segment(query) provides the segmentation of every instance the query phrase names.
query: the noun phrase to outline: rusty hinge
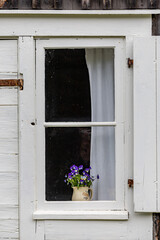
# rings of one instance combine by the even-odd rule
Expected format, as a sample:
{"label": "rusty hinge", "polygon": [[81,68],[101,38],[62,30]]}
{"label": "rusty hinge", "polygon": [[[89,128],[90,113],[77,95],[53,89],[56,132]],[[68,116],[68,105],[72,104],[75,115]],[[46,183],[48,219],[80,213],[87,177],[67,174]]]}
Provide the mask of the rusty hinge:
{"label": "rusty hinge", "polygon": [[23,79],[0,79],[0,87],[5,86],[16,86],[20,87],[20,90],[24,90],[23,89],[24,82]]}
{"label": "rusty hinge", "polygon": [[133,65],[133,59],[128,58],[128,66],[130,69]]}
{"label": "rusty hinge", "polygon": [[133,179],[128,179],[128,185],[130,188],[133,187],[134,182]]}

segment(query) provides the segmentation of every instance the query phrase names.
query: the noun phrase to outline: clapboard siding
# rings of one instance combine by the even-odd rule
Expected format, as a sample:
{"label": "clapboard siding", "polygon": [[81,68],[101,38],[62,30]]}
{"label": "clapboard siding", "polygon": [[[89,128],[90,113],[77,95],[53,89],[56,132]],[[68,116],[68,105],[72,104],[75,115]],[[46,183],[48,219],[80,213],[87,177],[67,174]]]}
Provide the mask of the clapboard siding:
{"label": "clapboard siding", "polygon": [[[18,215],[19,210],[18,205],[18,180],[19,176],[18,169],[18,91],[19,91],[17,87],[0,87],[0,239],[10,239],[14,240],[19,238],[18,219]],[[17,40],[0,40],[0,79],[17,79]]]}
{"label": "clapboard siding", "polygon": [[153,9],[160,8],[160,1],[158,0],[0,0],[0,8],[3,9],[48,9],[52,10],[53,9],[57,10],[61,9],[66,10],[75,10],[86,9],[90,10],[97,9],[115,9],[113,10],[122,9]]}
{"label": "clapboard siding", "polygon": [[0,173],[0,204],[14,204],[12,205],[18,204],[18,174],[16,173],[4,172],[6,173]]}
{"label": "clapboard siding", "polygon": [[3,220],[18,220],[18,205],[14,204],[16,205],[11,204],[13,205],[7,204],[0,204],[0,219]]}
{"label": "clapboard siding", "polygon": [[0,106],[6,106],[17,105],[18,103],[18,91],[17,87],[13,88],[15,87],[0,87]]}
{"label": "clapboard siding", "polygon": [[18,172],[18,155],[16,154],[0,154],[0,170],[1,174],[3,172]]}
{"label": "clapboard siding", "polygon": [[[127,224],[122,224],[122,222],[116,221],[115,220],[114,225],[112,221],[60,221],[62,222],[56,221],[45,221],[45,240],[76,240],[74,239],[79,240],[85,239],[90,240],[107,240],[105,239],[112,240],[119,240],[117,239],[126,240],[128,237],[127,228]],[[60,229],[64,229],[61,232]]]}
{"label": "clapboard siding", "polygon": [[4,239],[2,240],[9,239],[18,239],[18,220],[6,220],[2,219],[4,220],[0,220],[0,239]]}
{"label": "clapboard siding", "polygon": [[17,72],[17,41],[15,40],[11,40],[5,41],[7,40],[1,40],[0,47],[0,72],[2,73],[6,73],[11,72],[9,73],[16,72]]}

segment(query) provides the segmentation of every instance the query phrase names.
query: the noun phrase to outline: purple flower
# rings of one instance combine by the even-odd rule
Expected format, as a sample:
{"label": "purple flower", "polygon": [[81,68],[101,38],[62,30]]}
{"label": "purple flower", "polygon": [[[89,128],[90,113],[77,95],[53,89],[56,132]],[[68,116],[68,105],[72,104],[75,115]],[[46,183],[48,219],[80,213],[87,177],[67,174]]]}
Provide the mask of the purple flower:
{"label": "purple flower", "polygon": [[73,165],[70,167],[70,171],[71,170],[75,169],[75,165]]}
{"label": "purple flower", "polygon": [[87,168],[86,167],[85,171],[88,172],[90,171],[91,167]]}
{"label": "purple flower", "polygon": [[87,174],[85,173],[87,172],[83,171],[83,175]]}
{"label": "purple flower", "polygon": [[79,170],[82,170],[83,169],[83,165],[80,165],[79,168]]}
{"label": "purple flower", "polygon": [[80,178],[80,182],[82,185],[84,181],[81,179]]}
{"label": "purple flower", "polygon": [[75,170],[79,171],[78,170],[80,169],[76,166],[75,165]]}
{"label": "purple flower", "polygon": [[97,174],[97,179],[99,179],[99,174]]}
{"label": "purple flower", "polygon": [[72,175],[75,174],[75,170],[72,170],[71,173]]}
{"label": "purple flower", "polygon": [[85,170],[86,172],[90,172],[88,171],[91,169],[87,168]]}
{"label": "purple flower", "polygon": [[63,181],[66,183],[66,180]]}
{"label": "purple flower", "polygon": [[89,177],[91,176],[87,173],[85,173],[86,178],[87,177]]}
{"label": "purple flower", "polygon": [[67,178],[67,174],[65,174],[66,179]]}

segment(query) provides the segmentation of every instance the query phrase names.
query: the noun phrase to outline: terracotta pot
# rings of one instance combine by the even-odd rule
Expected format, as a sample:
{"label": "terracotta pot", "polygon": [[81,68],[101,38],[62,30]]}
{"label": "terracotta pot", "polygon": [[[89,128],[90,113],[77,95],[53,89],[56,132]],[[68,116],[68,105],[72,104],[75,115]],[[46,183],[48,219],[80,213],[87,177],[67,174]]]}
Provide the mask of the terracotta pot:
{"label": "terracotta pot", "polygon": [[76,188],[78,187],[73,187],[73,190],[72,201],[88,201],[92,200],[92,198],[93,192],[91,188],[87,187],[82,187]]}

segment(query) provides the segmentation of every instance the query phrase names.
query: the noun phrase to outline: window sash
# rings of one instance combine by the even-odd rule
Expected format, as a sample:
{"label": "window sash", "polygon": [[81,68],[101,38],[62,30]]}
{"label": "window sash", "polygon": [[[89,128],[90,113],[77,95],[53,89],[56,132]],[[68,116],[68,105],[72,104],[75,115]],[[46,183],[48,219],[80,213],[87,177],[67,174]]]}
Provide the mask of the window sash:
{"label": "window sash", "polygon": [[[36,189],[36,198],[37,202],[36,209],[39,210],[53,211],[80,210],[124,210],[124,105],[123,101],[124,83],[124,51],[124,43],[123,38],[79,38],[55,38],[48,40],[36,40],[36,111],[37,115],[36,136],[36,166],[37,170]],[[45,127],[74,127],[78,127],[100,126],[115,126],[115,155],[116,167],[115,171],[116,181],[116,201],[96,201],[84,202],[62,201],[59,202],[55,201],[46,201],[45,198]],[[45,122],[45,90],[44,86],[45,72],[44,73],[45,65],[45,49],[55,49],[58,48],[106,48],[114,48],[115,56],[114,62],[115,90],[115,122]]]}

